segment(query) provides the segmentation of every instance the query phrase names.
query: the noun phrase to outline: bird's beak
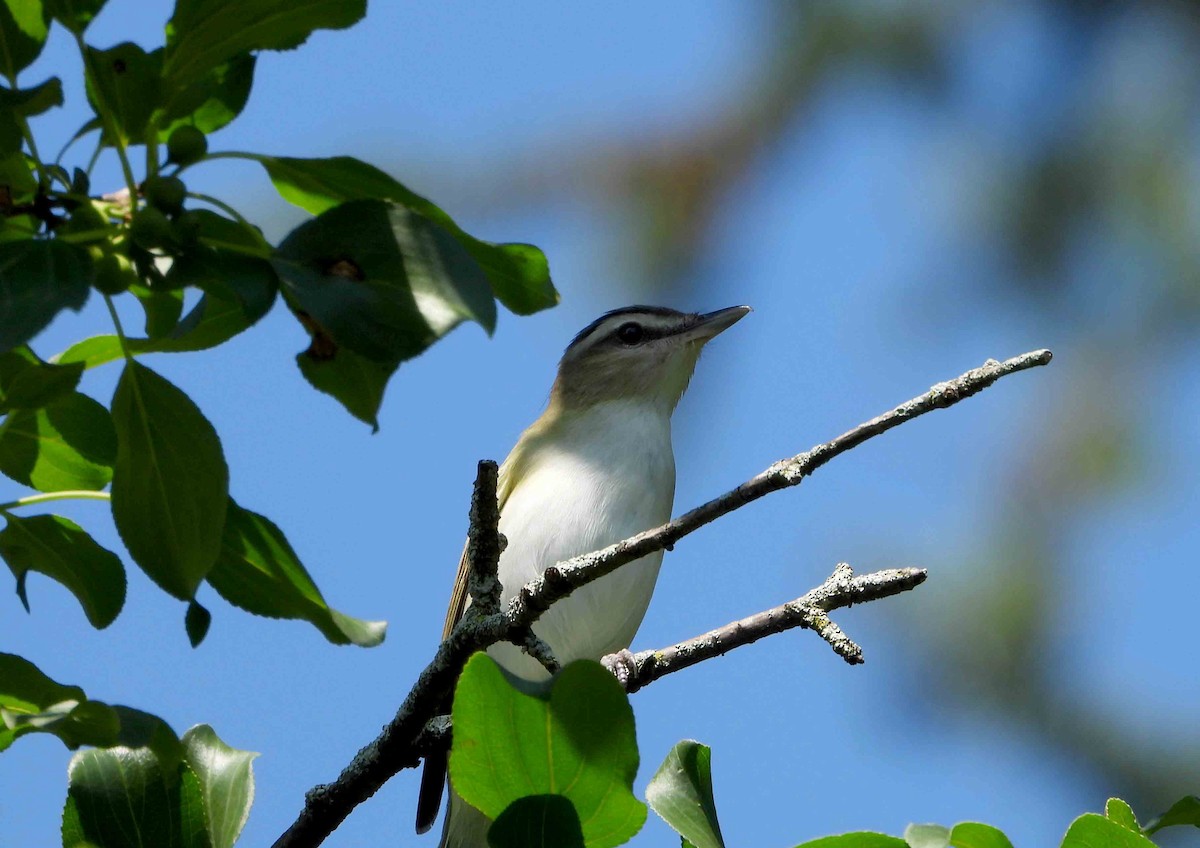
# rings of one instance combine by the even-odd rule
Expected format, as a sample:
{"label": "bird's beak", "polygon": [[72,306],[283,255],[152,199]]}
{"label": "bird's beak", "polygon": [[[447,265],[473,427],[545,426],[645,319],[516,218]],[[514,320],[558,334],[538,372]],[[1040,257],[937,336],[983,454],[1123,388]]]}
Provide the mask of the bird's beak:
{"label": "bird's beak", "polygon": [[699,316],[698,322],[683,334],[688,341],[706,342],[733,325],[751,311],[751,307],[743,305],[726,308]]}

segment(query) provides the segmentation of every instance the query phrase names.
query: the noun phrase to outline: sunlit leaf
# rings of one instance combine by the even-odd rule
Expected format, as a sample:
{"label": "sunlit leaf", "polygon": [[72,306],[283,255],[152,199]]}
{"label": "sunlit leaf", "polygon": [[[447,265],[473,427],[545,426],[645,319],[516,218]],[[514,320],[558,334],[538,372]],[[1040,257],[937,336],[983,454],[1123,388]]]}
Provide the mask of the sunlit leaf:
{"label": "sunlit leaf", "polygon": [[908,843],[902,838],[875,832],[853,832],[843,834],[828,836],[803,843],[795,848],[909,848]]}
{"label": "sunlit leaf", "polygon": [[950,829],[943,826],[934,824],[914,824],[907,825],[904,834],[904,839],[910,848],[947,848],[950,844]]}
{"label": "sunlit leaf", "polygon": [[631,793],[638,762],[632,710],[620,685],[599,663],[582,661],[569,664],[540,696],[520,692],[507,680],[497,664],[485,654],[477,653],[469,660],[459,680],[453,704],[454,735],[450,758],[450,775],[456,791],[470,804],[494,819],[516,800],[529,795],[563,794],[574,805],[588,848],[607,848],[623,844],[642,828],[647,808]]}
{"label": "sunlit leaf", "polygon": [[188,730],[183,737],[186,763],[198,778],[206,817],[207,831],[213,848],[231,848],[237,840],[247,820],[254,797],[254,779],[252,762],[259,754],[233,748],[224,743],[208,725],[199,725]]}
{"label": "sunlit leaf", "polygon": [[1135,832],[1143,832],[1130,805],[1121,799],[1113,797],[1107,800],[1105,807],[1105,817]]}
{"label": "sunlit leaf", "polygon": [[951,845],[955,848],[1012,848],[1011,842],[1003,832],[992,826],[976,822],[962,822],[955,825],[951,831]]}
{"label": "sunlit leaf", "polygon": [[1097,814],[1090,813],[1081,816],[1073,821],[1063,839],[1060,848],[1153,848],[1154,843],[1141,834],[1131,831],[1122,825]]}
{"label": "sunlit leaf", "polygon": [[126,848],[132,845],[157,846],[164,848],[211,848],[206,828],[202,789],[195,773],[181,764],[172,769],[165,768],[151,749],[120,747],[80,751],[73,756],[68,767],[68,796],[64,811],[62,832],[64,848]]}
{"label": "sunlit leaf", "polygon": [[674,746],[646,788],[646,799],[651,808],[685,839],[696,848],[724,848],[713,795],[711,775],[711,749],[693,740],[684,740]]}

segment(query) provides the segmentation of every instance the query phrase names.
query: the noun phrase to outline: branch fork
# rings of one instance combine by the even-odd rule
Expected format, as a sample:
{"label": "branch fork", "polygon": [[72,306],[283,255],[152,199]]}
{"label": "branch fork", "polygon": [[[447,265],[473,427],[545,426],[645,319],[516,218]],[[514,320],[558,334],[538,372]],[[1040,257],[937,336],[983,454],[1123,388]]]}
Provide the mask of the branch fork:
{"label": "branch fork", "polygon": [[[574,591],[649,553],[671,548],[677,541],[705,525],[768,494],[795,486],[830,460],[891,429],[934,410],[946,408],[980,392],[1003,377],[1050,363],[1052,352],[1038,349],[1001,362],[992,359],[952,380],[936,384],[926,392],[810,450],[778,462],[739,486],[663,525],[606,547],[550,566],[541,577],[525,585],[504,609],[496,569],[503,546],[496,505],[497,464],[481,462],[472,503],[469,539],[471,610],[436,651],[390,722],[376,739],[361,749],[333,783],[317,786],[306,794],[305,805],[296,821],[274,843],[275,848],[314,848],[330,835],[359,803],[366,800],[399,770],[417,765],[424,753],[444,744],[450,731],[448,717],[436,715],[471,653],[505,640],[521,645],[548,668],[558,667],[547,646],[533,634],[532,626],[551,605]],[[626,691],[635,691],[658,678],[774,633],[797,627],[813,630],[850,664],[862,663],[862,650],[829,618],[830,611],[908,591],[926,580],[924,569],[892,569],[855,577],[849,566],[841,563],[824,583],[797,599],[668,648],[632,655],[633,663],[624,662]]]}

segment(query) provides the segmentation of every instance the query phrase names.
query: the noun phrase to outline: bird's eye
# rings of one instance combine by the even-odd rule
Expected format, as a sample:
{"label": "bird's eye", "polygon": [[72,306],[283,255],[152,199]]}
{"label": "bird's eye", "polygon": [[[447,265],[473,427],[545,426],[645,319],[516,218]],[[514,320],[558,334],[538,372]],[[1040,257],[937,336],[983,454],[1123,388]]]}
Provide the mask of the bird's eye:
{"label": "bird's eye", "polygon": [[620,342],[627,346],[631,346],[635,345],[641,341],[643,337],[643,330],[642,326],[634,322],[630,322],[622,325],[616,330],[616,335]]}

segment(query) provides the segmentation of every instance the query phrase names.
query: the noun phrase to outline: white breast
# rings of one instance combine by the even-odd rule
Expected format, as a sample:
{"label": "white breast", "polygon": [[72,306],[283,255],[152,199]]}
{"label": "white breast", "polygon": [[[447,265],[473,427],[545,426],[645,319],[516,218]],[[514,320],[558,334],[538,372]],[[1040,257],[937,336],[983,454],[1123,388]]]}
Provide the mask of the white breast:
{"label": "white breast", "polygon": [[[555,429],[553,437],[542,440],[502,509],[499,526],[509,543],[499,562],[505,602],[550,564],[609,545],[669,520],[674,490],[675,475],[668,414],[641,404],[614,402],[600,405]],[[661,551],[627,565],[553,605],[533,628],[563,664],[583,658],[595,659],[629,645],[646,612],[661,563]],[[513,645],[496,645],[488,653],[513,674],[533,681],[547,676],[541,666]]]}

